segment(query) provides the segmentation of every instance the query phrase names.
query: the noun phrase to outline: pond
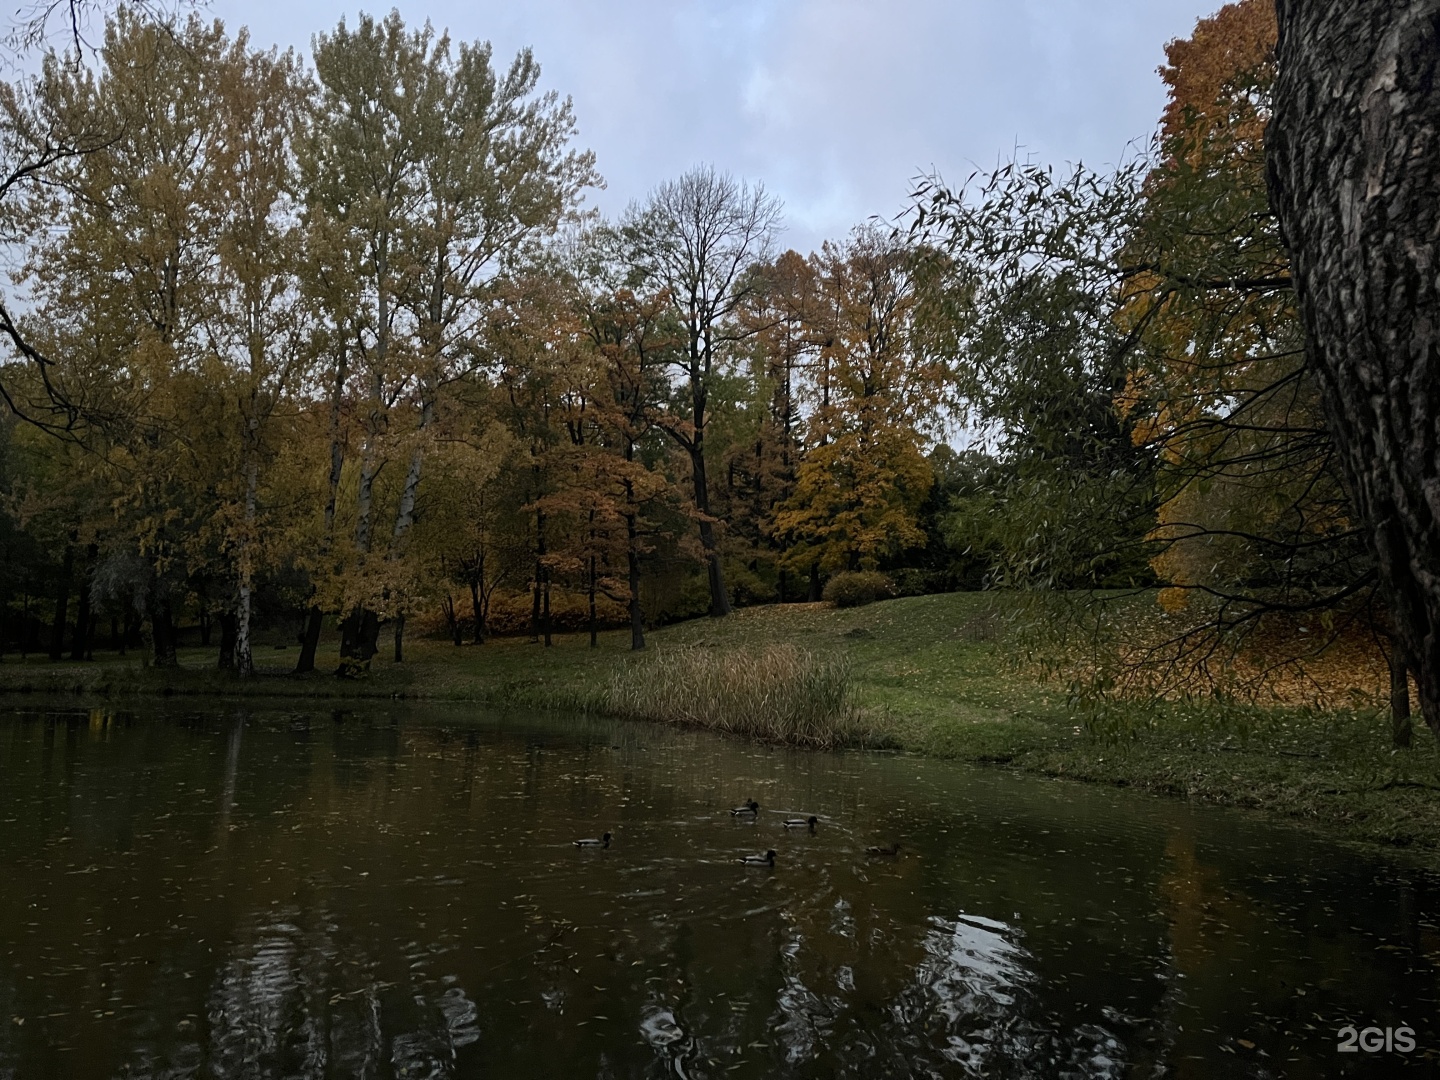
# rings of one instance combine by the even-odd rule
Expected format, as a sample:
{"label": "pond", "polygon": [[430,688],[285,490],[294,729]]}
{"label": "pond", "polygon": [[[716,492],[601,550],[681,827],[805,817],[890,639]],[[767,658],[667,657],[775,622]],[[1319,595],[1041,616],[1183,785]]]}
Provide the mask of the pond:
{"label": "pond", "polygon": [[[29,706],[0,712],[0,1077],[847,1077],[1432,1076],[1440,1049],[1440,878],[1252,815],[897,755],[790,752],[653,726],[412,706],[361,708],[143,705],[126,712]],[[571,841],[608,831],[610,847],[578,850]],[[817,829],[784,829],[784,818],[815,814]],[[751,797],[761,805],[753,819],[728,810]],[[737,860],[774,849],[774,868]],[[899,842],[894,858],[866,853]]]}

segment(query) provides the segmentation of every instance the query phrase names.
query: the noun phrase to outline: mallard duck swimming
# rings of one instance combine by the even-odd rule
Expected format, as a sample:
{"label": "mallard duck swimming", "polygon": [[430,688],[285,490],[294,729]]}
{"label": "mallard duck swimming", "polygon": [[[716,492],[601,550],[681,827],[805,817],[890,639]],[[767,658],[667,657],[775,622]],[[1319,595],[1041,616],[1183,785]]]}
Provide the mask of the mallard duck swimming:
{"label": "mallard duck swimming", "polygon": [[866,849],[867,855],[881,857],[894,857],[898,855],[901,847],[901,843],[897,842],[887,847],[875,846],[871,846]]}
{"label": "mallard duck swimming", "polygon": [[731,809],[732,816],[740,816],[745,815],[758,816],[759,805],[755,800],[751,799],[744,804],[738,807]]}
{"label": "mallard duck swimming", "polygon": [[787,819],[783,822],[783,826],[787,829],[808,827],[809,831],[814,832],[818,822],[818,818],[813,815],[807,818],[797,818]]}
{"label": "mallard duck swimming", "polygon": [[599,838],[589,838],[572,841],[577,848],[608,848],[612,837],[611,833],[607,831]]}
{"label": "mallard duck swimming", "polygon": [[746,865],[764,865],[774,868],[776,853],[773,849],[768,851],[763,855],[754,854],[741,857],[738,861]]}

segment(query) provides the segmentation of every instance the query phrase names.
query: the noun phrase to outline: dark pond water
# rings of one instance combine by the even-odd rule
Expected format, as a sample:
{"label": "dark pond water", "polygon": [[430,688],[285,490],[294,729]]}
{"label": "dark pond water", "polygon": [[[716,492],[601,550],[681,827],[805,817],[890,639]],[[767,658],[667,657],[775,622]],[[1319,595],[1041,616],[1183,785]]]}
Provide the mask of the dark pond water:
{"label": "dark pond water", "polygon": [[[1440,882],[1426,874],[1249,816],[898,756],[797,754],[649,727],[427,709],[283,712],[246,709],[0,712],[0,1077],[995,1077],[1426,1076],[1436,1074]],[[1341,1054],[1338,1031],[1347,1025],[1392,1029],[1389,1053],[1372,1033]],[[763,805],[757,822],[737,821],[725,809],[751,796]],[[609,851],[578,851],[569,842],[610,830]],[[785,815],[819,815],[817,833],[782,829]],[[775,869],[741,866],[737,857],[774,848]],[[867,845],[902,843],[896,859],[867,857]],[[1415,1049],[1401,1054],[1400,1026],[1413,1028]]]}

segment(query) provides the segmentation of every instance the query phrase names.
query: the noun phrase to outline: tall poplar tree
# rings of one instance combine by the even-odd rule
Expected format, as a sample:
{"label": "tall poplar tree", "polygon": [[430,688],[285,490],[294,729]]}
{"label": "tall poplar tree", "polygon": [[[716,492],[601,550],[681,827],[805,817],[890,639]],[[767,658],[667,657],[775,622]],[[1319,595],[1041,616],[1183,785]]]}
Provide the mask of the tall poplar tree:
{"label": "tall poplar tree", "polygon": [[[98,73],[53,54],[47,58],[36,101],[42,123],[59,129],[106,131],[104,145],[60,164],[44,191],[26,205],[23,218],[40,237],[32,251],[27,273],[37,308],[34,332],[49,339],[62,395],[106,404],[91,415],[104,415],[105,458],[116,471],[113,506],[143,571],[142,594],[156,664],[169,667],[175,660],[174,609],[196,547],[219,508],[216,496],[232,464],[222,450],[227,432],[217,389],[229,376],[216,361],[207,331],[217,316],[216,254],[224,201],[213,168],[222,125],[217,104],[227,43],[222,25],[192,17],[178,27],[151,25],[123,8],[107,26]],[[44,230],[53,221],[64,225],[58,234]]]}
{"label": "tall poplar tree", "polygon": [[412,523],[426,445],[432,437],[441,389],[464,372],[469,339],[482,331],[490,283],[509,263],[576,209],[583,188],[598,183],[591,154],[568,149],[575,128],[569,100],[538,91],[540,69],[527,49],[500,75],[492,68],[489,44],[461,44],[453,55],[449,38],[426,28],[410,32],[394,11],[381,22],[363,14],[353,31],[343,24],[316,39],[314,56],[323,93],[304,167],[313,228],[329,236],[332,255],[349,263],[346,331],[363,387],[365,423],[358,480],[354,542],[359,572],[346,602],[342,653],[364,663],[375,653],[383,584],[371,557],[376,535],[375,480],[388,454],[398,454],[406,464],[389,539],[389,557],[401,558]]}

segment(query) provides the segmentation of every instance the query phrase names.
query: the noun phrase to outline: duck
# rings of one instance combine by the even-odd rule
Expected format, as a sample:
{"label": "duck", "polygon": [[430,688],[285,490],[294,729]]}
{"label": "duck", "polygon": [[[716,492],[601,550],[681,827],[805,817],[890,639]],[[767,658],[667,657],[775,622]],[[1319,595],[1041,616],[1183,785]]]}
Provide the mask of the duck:
{"label": "duck", "polygon": [[814,832],[818,822],[818,818],[813,815],[807,818],[795,818],[787,819],[783,822],[783,826],[787,829],[796,828],[804,828],[808,827],[809,831]]}
{"label": "duck", "polygon": [[893,857],[897,856],[901,848],[901,844],[897,842],[887,847],[877,846],[871,846],[866,849],[867,855],[878,857]]}
{"label": "duck", "polygon": [[754,854],[744,856],[736,860],[743,864],[754,866],[768,866],[774,868],[776,853],[773,849],[767,851],[764,855]]}
{"label": "duck", "polygon": [[604,848],[608,849],[612,837],[611,833],[607,831],[599,838],[589,838],[576,840],[572,842],[576,848]]}
{"label": "duck", "polygon": [[759,804],[752,798],[742,805],[731,809],[730,813],[734,816],[741,816],[745,815],[758,816]]}

